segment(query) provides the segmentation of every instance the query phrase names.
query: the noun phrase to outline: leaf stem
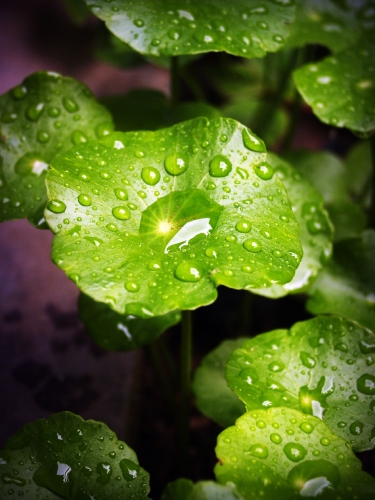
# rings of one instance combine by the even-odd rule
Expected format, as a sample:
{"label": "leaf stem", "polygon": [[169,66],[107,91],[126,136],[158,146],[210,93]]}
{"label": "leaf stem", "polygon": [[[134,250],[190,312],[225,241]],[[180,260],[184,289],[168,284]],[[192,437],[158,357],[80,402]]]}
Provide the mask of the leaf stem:
{"label": "leaf stem", "polygon": [[180,388],[180,405],[179,426],[180,458],[181,474],[185,477],[189,476],[190,465],[189,450],[189,418],[190,396],[191,361],[192,357],[192,330],[191,311],[182,311],[181,345]]}
{"label": "leaf stem", "polygon": [[179,101],[180,93],[179,70],[179,61],[177,56],[172,56],[170,59],[170,84],[171,104],[172,108],[177,105]]}

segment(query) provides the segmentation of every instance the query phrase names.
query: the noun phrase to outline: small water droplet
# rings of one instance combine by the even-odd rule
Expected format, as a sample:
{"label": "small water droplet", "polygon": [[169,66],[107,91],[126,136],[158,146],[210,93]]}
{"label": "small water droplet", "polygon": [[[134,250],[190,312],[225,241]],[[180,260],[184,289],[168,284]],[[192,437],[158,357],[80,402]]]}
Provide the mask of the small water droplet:
{"label": "small water droplet", "polygon": [[96,471],[99,475],[96,480],[100,483],[104,485],[109,484],[112,473],[112,469],[110,464],[106,462],[101,462],[97,464]]}
{"label": "small water droplet", "polygon": [[363,432],[364,424],[358,420],[354,422],[349,426],[349,430],[352,435],[359,435]]}
{"label": "small water droplet", "polygon": [[264,162],[258,165],[254,166],[255,174],[256,172],[257,176],[263,180],[268,180],[272,178],[274,174],[274,170],[272,166]]}
{"label": "small water droplet", "polygon": [[27,93],[27,89],[26,87],[22,85],[18,85],[12,89],[12,95],[15,99],[19,100],[23,99],[26,95]]}
{"label": "small water droplet", "polygon": [[261,444],[255,444],[251,446],[248,452],[251,455],[258,458],[267,458],[268,454],[268,449],[265,445]]}
{"label": "small water droplet", "polygon": [[272,433],[270,436],[271,441],[276,444],[280,444],[282,442],[282,438],[280,434],[276,433]]}
{"label": "small water droplet", "polygon": [[161,269],[161,263],[157,261],[152,261],[148,263],[147,268],[149,270],[153,271],[157,271]]}
{"label": "small water droplet", "polygon": [[62,103],[64,107],[66,110],[67,111],[71,113],[76,112],[79,110],[79,107],[77,103],[71,98],[64,96],[62,100]]}
{"label": "small water droplet", "polygon": [[203,272],[200,266],[190,261],[184,261],[178,265],[174,272],[175,277],[180,280],[186,282],[197,282],[201,280],[203,276]]}
{"label": "small water droplet", "polygon": [[304,422],[301,423],[299,427],[305,433],[309,434],[314,430],[314,426],[309,422],[304,421]]}
{"label": "small water droplet", "polygon": [[327,438],[323,438],[325,437],[321,438],[320,443],[324,446],[329,446],[330,444],[330,440]]}
{"label": "small water droplet", "polygon": [[138,19],[134,20],[134,25],[139,28],[143,27],[145,23],[144,22],[142,19]]}
{"label": "small water droplet", "polygon": [[90,206],[92,202],[92,200],[90,196],[85,194],[80,194],[78,197],[78,202],[83,206]]}
{"label": "small water droplet", "polygon": [[27,109],[26,114],[27,118],[32,121],[37,121],[40,117],[43,111],[45,104],[43,103],[38,103],[31,106]]}
{"label": "small water droplet", "polygon": [[262,244],[257,240],[253,239],[249,239],[244,241],[243,246],[246,250],[252,253],[258,253],[262,251]]}
{"label": "small water droplet", "polygon": [[235,229],[239,232],[243,233],[247,233],[250,232],[252,225],[250,221],[243,219],[236,223]]}
{"label": "small water droplet", "polygon": [[268,366],[268,369],[273,372],[280,372],[284,370],[285,368],[285,364],[281,361],[273,361],[275,362],[271,362]]}
{"label": "small water droplet", "polygon": [[314,367],[316,363],[315,359],[309,353],[302,351],[300,353],[300,358],[302,363],[305,367],[310,368],[310,369]]}
{"label": "small water droplet", "polygon": [[124,459],[120,461],[120,466],[124,479],[129,482],[134,480],[138,477],[140,468],[140,466],[132,461],[128,459]]}
{"label": "small water droplet", "polygon": [[67,208],[64,202],[63,202],[59,200],[53,199],[54,200],[50,200],[47,204],[47,209],[54,213],[59,214],[65,212],[66,208]]}
{"label": "small water droplet", "polygon": [[61,110],[57,107],[51,107],[48,109],[48,113],[50,117],[54,118],[58,117],[61,113]]}
{"label": "small water droplet", "polygon": [[74,130],[71,136],[71,140],[74,145],[78,145],[84,143],[88,140],[86,136],[83,132],[79,130]]}
{"label": "small water droplet", "polygon": [[228,175],[231,171],[232,169],[232,164],[228,158],[222,155],[216,155],[211,161],[209,167],[209,172],[211,176],[216,177],[224,177]]}
{"label": "small water droplet", "polygon": [[114,191],[116,198],[122,201],[127,201],[128,199],[128,195],[127,191],[121,188],[115,188]]}
{"label": "small water droplet", "polygon": [[125,284],[125,288],[128,292],[135,293],[135,292],[139,291],[140,287],[139,284],[133,281],[127,281]]}
{"label": "small water droplet", "polygon": [[160,178],[160,174],[159,170],[155,168],[150,166],[151,167],[144,167],[141,172],[141,176],[144,182],[149,185],[153,186],[157,184],[159,182]]}
{"label": "small water droplet", "polygon": [[188,160],[186,156],[182,153],[174,153],[167,156],[164,163],[166,171],[171,175],[177,176],[183,174],[187,170],[188,166]]}
{"label": "small water droplet", "polygon": [[130,212],[128,208],[124,206],[117,206],[112,209],[112,213],[114,217],[120,220],[127,220],[131,217]]}

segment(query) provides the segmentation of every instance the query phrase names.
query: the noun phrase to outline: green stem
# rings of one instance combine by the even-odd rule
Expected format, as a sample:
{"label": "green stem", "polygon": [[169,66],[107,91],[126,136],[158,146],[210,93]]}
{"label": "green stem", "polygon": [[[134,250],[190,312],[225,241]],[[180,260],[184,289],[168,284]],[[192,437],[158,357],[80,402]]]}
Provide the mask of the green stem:
{"label": "green stem", "polygon": [[173,55],[170,59],[170,82],[171,104],[172,108],[177,105],[179,101],[180,93],[179,71],[178,62],[178,57]]}
{"label": "green stem", "polygon": [[370,138],[371,158],[372,165],[371,182],[371,201],[369,214],[370,216],[370,223],[371,227],[375,227],[375,137],[374,135]]}
{"label": "green stem", "polygon": [[158,338],[157,341],[158,348],[160,348],[160,350],[166,362],[171,378],[173,384],[176,388],[176,386],[174,383],[176,380],[177,372],[176,365],[171,354],[169,349],[165,341],[164,334],[163,336]]}
{"label": "green stem", "polygon": [[189,427],[190,393],[191,364],[192,352],[192,332],[191,311],[182,311],[182,335],[181,340],[180,393],[179,438],[180,446],[181,468],[181,473],[184,477],[188,477],[190,468],[189,447]]}

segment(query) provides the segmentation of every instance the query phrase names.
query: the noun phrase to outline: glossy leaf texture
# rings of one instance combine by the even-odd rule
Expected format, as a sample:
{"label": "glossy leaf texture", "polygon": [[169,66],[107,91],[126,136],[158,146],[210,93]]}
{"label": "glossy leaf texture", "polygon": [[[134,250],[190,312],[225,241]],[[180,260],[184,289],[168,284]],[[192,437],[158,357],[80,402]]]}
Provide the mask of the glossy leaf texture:
{"label": "glossy leaf texture", "polygon": [[298,69],[292,74],[297,88],[307,103],[311,106],[314,113],[324,123],[338,127],[346,127],[361,136],[368,136],[375,128],[375,62],[374,58],[375,48],[375,41],[364,38],[359,43],[317,63],[309,64]]}
{"label": "glossy leaf texture", "polygon": [[375,234],[374,230],[367,230],[359,237],[341,241],[334,246],[333,259],[323,271],[308,292],[310,298],[307,303],[307,309],[314,314],[338,314],[354,320],[375,332]]}
{"label": "glossy leaf texture", "polygon": [[274,285],[266,289],[252,290],[252,292],[271,298],[283,297],[289,293],[298,293],[307,289],[313,282],[330,257],[332,252],[333,228],[324,206],[324,199],[306,177],[294,169],[290,164],[274,154],[268,154],[268,161],[284,184],[291,202],[293,211],[299,225],[303,253],[303,257],[291,282],[284,285]]}
{"label": "glossy leaf texture", "polygon": [[358,2],[348,2],[345,0],[296,0],[296,17],[295,21],[291,26],[290,35],[286,43],[286,47],[302,46],[308,44],[317,44],[325,46],[334,52],[345,49],[356,44],[365,33],[369,32],[375,28],[375,5],[373,0],[366,0]]}
{"label": "glossy leaf texture", "polygon": [[230,427],[219,434],[216,452],[219,462],[214,469],[218,481],[223,484],[229,483],[233,484],[246,500],[266,499],[296,500],[302,497],[330,500],[338,498],[342,500],[368,500],[375,492],[375,479],[361,470],[362,463],[356,458],[345,440],[331,432],[325,423],[313,416],[288,408],[272,408],[268,410],[260,410],[248,412],[237,420],[235,427]]}
{"label": "glossy leaf texture", "polygon": [[221,118],[212,120],[200,118],[155,132],[115,133],[100,141],[80,146],[55,159],[47,177],[47,186],[50,199],[45,214],[51,228],[56,234],[53,245],[53,259],[84,292],[99,301],[106,302],[118,312],[146,318],[165,314],[176,309],[193,309],[213,302],[217,296],[216,286],[223,285],[237,289],[266,287],[274,283],[284,283],[291,280],[300,261],[302,253],[298,236],[298,228],[282,183],[267,162],[264,143],[246,128],[233,120]]}
{"label": "glossy leaf texture", "polygon": [[43,212],[46,202],[45,176],[49,163],[54,156],[68,150],[73,146],[92,139],[100,138],[113,130],[112,119],[108,111],[96,101],[90,90],[83,84],[71,78],[50,72],[38,72],[29,76],[19,85],[0,97],[0,107],[1,111],[0,124],[1,139],[0,144],[0,221],[29,217],[43,224]]}
{"label": "glossy leaf texture", "polygon": [[225,428],[226,427],[234,424],[235,420],[246,411],[243,403],[233,391],[228,386],[225,376],[225,365],[228,358],[233,350],[240,347],[246,338],[240,338],[236,340],[229,340],[222,342],[219,346],[204,357],[200,365],[195,372],[192,388],[197,408],[206,416]]}
{"label": "glossy leaf texture", "polygon": [[195,484],[190,480],[182,478],[168,484],[162,495],[162,500],[243,500],[243,497],[231,486],[227,486],[221,485],[212,481],[201,481]]}
{"label": "glossy leaf texture", "polygon": [[257,0],[234,0],[229,4],[224,0],[210,0],[203,2],[192,0],[188,2],[169,0],[146,0],[141,3],[124,0],[85,0],[88,6],[94,14],[105,22],[109,30],[135,50],[142,54],[172,56],[218,51],[224,51],[234,55],[245,57],[262,57],[268,52],[275,52],[282,47],[289,33],[289,25],[294,19],[295,8],[292,0],[264,0],[261,5]]}
{"label": "glossy leaf texture", "polygon": [[146,498],[149,491],[149,474],[140,467],[135,452],[123,442],[118,440],[116,436],[105,424],[91,420],[85,421],[80,417],[70,412],[63,412],[51,416],[48,420],[40,419],[26,425],[6,442],[4,450],[0,451],[0,471],[1,475],[0,488],[1,499],[12,495],[29,499],[52,500],[63,498],[75,500],[88,500],[95,498],[112,500],[116,498],[142,500]]}
{"label": "glossy leaf texture", "polygon": [[97,302],[82,293],[79,298],[78,305],[79,316],[84,326],[86,331],[96,343],[105,349],[119,351],[127,351],[135,349],[151,342],[167,329],[176,324],[181,320],[181,315],[179,311],[174,311],[162,316],[158,316],[147,319],[141,319],[131,315],[122,315],[114,311],[106,304],[102,302]]}
{"label": "glossy leaf texture", "polygon": [[361,451],[375,447],[375,427],[374,416],[375,394],[375,336],[372,332],[353,322],[337,317],[320,316],[311,320],[295,324],[289,331],[277,330],[258,336],[245,342],[242,347],[233,351],[227,362],[226,376],[229,386],[245,403],[248,411],[278,406],[288,406],[323,419],[333,432],[350,442],[354,450]]}

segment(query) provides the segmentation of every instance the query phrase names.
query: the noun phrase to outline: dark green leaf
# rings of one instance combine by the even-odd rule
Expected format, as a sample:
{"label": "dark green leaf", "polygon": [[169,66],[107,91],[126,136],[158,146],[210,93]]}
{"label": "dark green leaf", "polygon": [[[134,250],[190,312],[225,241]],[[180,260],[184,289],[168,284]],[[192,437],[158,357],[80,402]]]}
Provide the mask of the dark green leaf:
{"label": "dark green leaf", "polygon": [[301,257],[298,228],[281,182],[266,161],[265,147],[262,141],[237,122],[222,118],[211,120],[200,118],[155,132],[115,133],[99,142],[80,146],[55,159],[47,177],[47,183],[50,199],[45,213],[51,228],[57,233],[53,246],[53,259],[84,292],[97,300],[109,303],[116,311],[141,317],[165,314],[175,309],[193,309],[213,302],[217,295],[216,287],[222,284],[235,289],[250,289],[291,281]]}
{"label": "dark green leaf", "polygon": [[173,56],[214,51],[223,51],[243,57],[263,57],[266,52],[275,52],[282,47],[289,32],[289,24],[294,18],[295,9],[292,0],[264,0],[261,6],[257,0],[234,0],[229,4],[224,0],[209,0],[204,2],[193,0],[187,4],[183,2],[180,6],[173,0],[146,0],[141,3],[124,0],[116,0],[109,2],[105,0],[86,0],[87,4],[94,14],[105,22],[109,30],[137,51],[144,54]]}
{"label": "dark green leaf", "polygon": [[299,91],[317,116],[322,122],[338,127],[345,127],[362,136],[370,134],[375,128],[375,67],[374,62],[375,42],[364,39],[357,44],[320,62],[306,65],[294,72],[294,80]]}
{"label": "dark green leaf", "polygon": [[[91,92],[85,85],[73,79],[50,72],[39,72],[28,77],[19,85],[0,97],[0,214],[0,221],[30,217],[34,220],[43,210],[47,201],[45,183],[45,176],[49,163],[54,156],[68,150],[72,147],[88,140],[102,137],[113,130],[111,117],[107,110],[96,101]],[[35,225],[43,224],[42,220]]]}
{"label": "dark green leaf", "polygon": [[186,479],[178,479],[172,483],[168,484],[163,493],[162,500],[243,500],[241,496],[237,493],[233,487],[220,485],[212,481],[201,481],[195,484],[191,481]]}
{"label": "dark green leaf", "polygon": [[355,497],[359,500],[367,500],[375,494],[375,479],[361,471],[361,463],[355,456],[347,442],[330,431],[326,424],[317,418],[289,408],[272,408],[268,410],[259,410],[247,413],[238,419],[235,427],[229,427],[219,435],[216,453],[220,462],[215,466],[215,473],[218,481],[223,484],[232,483],[247,500],[257,500],[261,498],[267,500],[296,500],[304,497],[328,500],[339,498],[343,500],[351,500]]}
{"label": "dark green leaf", "polygon": [[0,454],[0,471],[2,480],[0,484],[0,497],[7,498],[11,495],[31,500],[57,500],[61,498],[76,500],[89,500],[95,498],[112,500],[118,498],[140,500],[147,499],[149,474],[139,466],[136,454],[126,443],[118,440],[116,436],[105,424],[91,420],[85,421],[80,417],[69,412],[63,412],[51,416],[48,420],[40,419],[26,425],[16,434],[8,440]]}
{"label": "dark green leaf", "polygon": [[97,344],[106,349],[120,351],[127,351],[135,349],[154,340],[167,329],[180,321],[181,316],[179,311],[173,311],[163,316],[158,316],[148,319],[140,319],[130,315],[121,315],[114,311],[107,305],[101,302],[97,302],[82,293],[79,298],[78,306],[80,318],[84,325],[86,331],[93,339]]}
{"label": "dark green leaf", "polygon": [[245,403],[249,411],[264,408],[278,406],[288,406],[323,419],[332,431],[349,441],[355,450],[361,451],[375,447],[375,424],[374,420],[375,388],[375,358],[371,353],[375,352],[375,335],[357,324],[337,317],[321,317],[295,324],[289,331],[278,330],[258,336],[245,342],[242,347],[233,351],[227,362],[226,376],[228,384]]}
{"label": "dark green leaf", "polygon": [[282,297],[289,293],[295,293],[303,291],[315,280],[318,274],[331,256],[333,235],[332,226],[327,213],[324,209],[324,200],[308,179],[294,169],[290,164],[273,154],[268,154],[268,160],[284,184],[300,229],[300,236],[303,252],[303,257],[292,281],[284,285],[273,285],[269,288],[254,290],[252,292],[272,298]]}
{"label": "dark green leaf", "polygon": [[233,425],[236,419],[246,411],[244,405],[228,386],[225,377],[225,364],[231,352],[235,349],[241,346],[245,338],[225,341],[203,358],[201,364],[195,372],[192,388],[196,401],[197,408],[205,415],[210,418],[223,427]]}
{"label": "dark green leaf", "polygon": [[361,141],[353,147],[349,152],[345,161],[346,171],[346,180],[349,191],[361,201],[366,201],[366,196],[369,191],[372,166],[370,141]]}
{"label": "dark green leaf", "polygon": [[338,201],[328,207],[329,215],[334,227],[334,240],[337,242],[348,238],[359,237],[367,225],[367,218],[362,208],[358,205],[349,201],[344,200],[342,201]]}
{"label": "dark green leaf", "polygon": [[145,63],[145,59],[140,54],[136,52],[129,46],[113,35],[103,26],[104,31],[98,39],[98,45],[95,51],[95,56],[100,60],[111,65],[123,68],[134,68]]}
{"label": "dark green leaf", "polygon": [[88,9],[84,0],[61,0],[68,12],[72,18],[76,23],[82,23],[89,17],[90,13]]}
{"label": "dark green leaf", "polygon": [[338,242],[334,247],[333,261],[325,268],[309,291],[310,298],[307,303],[308,310],[314,314],[328,313],[341,315],[354,320],[375,332],[375,232],[371,230],[364,232],[361,237]]}

